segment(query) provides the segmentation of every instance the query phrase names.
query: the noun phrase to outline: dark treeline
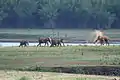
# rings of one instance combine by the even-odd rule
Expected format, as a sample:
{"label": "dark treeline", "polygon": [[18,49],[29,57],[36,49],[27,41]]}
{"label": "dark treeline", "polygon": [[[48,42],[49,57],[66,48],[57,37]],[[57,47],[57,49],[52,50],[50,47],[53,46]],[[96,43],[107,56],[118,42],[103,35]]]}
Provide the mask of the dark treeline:
{"label": "dark treeline", "polygon": [[120,28],[119,24],[120,20],[120,0],[0,0],[0,28],[98,28],[96,29],[101,28],[107,29],[110,28]]}

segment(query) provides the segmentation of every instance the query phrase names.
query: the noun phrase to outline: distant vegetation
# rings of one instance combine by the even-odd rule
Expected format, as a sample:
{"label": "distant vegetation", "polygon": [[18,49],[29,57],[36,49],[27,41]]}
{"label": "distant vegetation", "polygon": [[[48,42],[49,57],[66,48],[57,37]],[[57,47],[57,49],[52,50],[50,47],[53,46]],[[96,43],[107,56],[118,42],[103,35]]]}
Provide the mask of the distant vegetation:
{"label": "distant vegetation", "polygon": [[119,24],[120,20],[120,1],[118,0],[0,0],[0,28],[96,28],[98,29],[102,28],[106,29],[111,28],[120,28]]}
{"label": "distant vegetation", "polygon": [[[0,41],[17,41],[15,40],[20,41],[22,39],[26,39],[30,41],[38,41],[39,36],[40,37],[44,38],[42,37],[50,37],[63,38],[65,42],[74,42],[78,41],[82,40],[81,41],[85,40],[86,41],[93,42],[95,37],[95,31],[91,29],[54,29],[54,34],[51,29],[0,29]],[[119,42],[120,38],[120,29],[110,29],[108,30],[104,30],[105,36],[106,34],[109,38],[110,36],[110,40],[118,40]],[[110,44],[112,43],[111,41]]]}

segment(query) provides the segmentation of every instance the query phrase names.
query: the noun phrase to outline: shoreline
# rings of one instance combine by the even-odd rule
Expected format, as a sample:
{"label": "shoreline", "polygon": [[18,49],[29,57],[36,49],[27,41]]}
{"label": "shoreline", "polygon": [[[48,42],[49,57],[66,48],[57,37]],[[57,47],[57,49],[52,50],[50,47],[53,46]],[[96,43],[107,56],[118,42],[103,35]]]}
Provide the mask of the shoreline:
{"label": "shoreline", "polygon": [[[23,40],[27,40],[32,43],[35,43],[39,41],[35,39],[0,39],[0,42],[19,42]],[[92,41],[80,40],[66,40],[63,42],[68,43],[94,43]],[[110,42],[120,42],[120,40],[110,40]]]}

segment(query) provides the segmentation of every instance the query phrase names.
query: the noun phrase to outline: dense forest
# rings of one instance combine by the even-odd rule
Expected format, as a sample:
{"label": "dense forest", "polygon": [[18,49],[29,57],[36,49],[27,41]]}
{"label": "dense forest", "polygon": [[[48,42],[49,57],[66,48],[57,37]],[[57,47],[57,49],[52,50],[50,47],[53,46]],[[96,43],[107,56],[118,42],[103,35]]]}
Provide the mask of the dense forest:
{"label": "dense forest", "polygon": [[103,29],[116,28],[120,28],[119,24],[120,20],[120,0],[0,0],[0,28],[92,28],[97,29],[101,28]]}

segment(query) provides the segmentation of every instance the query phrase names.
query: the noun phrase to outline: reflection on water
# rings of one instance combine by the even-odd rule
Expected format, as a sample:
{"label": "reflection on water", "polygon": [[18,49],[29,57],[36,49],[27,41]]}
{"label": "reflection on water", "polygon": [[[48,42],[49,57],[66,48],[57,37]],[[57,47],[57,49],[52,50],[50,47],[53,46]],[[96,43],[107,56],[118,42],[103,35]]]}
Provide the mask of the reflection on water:
{"label": "reflection on water", "polygon": [[[87,43],[65,43],[65,46],[74,46],[85,45],[92,46],[101,45],[99,44]],[[15,46],[19,46],[20,43],[18,42],[0,42],[0,46],[4,47]],[[110,45],[120,45],[120,42],[113,42],[115,43],[111,43]],[[29,46],[35,46],[39,43],[29,43]],[[44,46],[44,42],[43,44],[40,45]]]}

